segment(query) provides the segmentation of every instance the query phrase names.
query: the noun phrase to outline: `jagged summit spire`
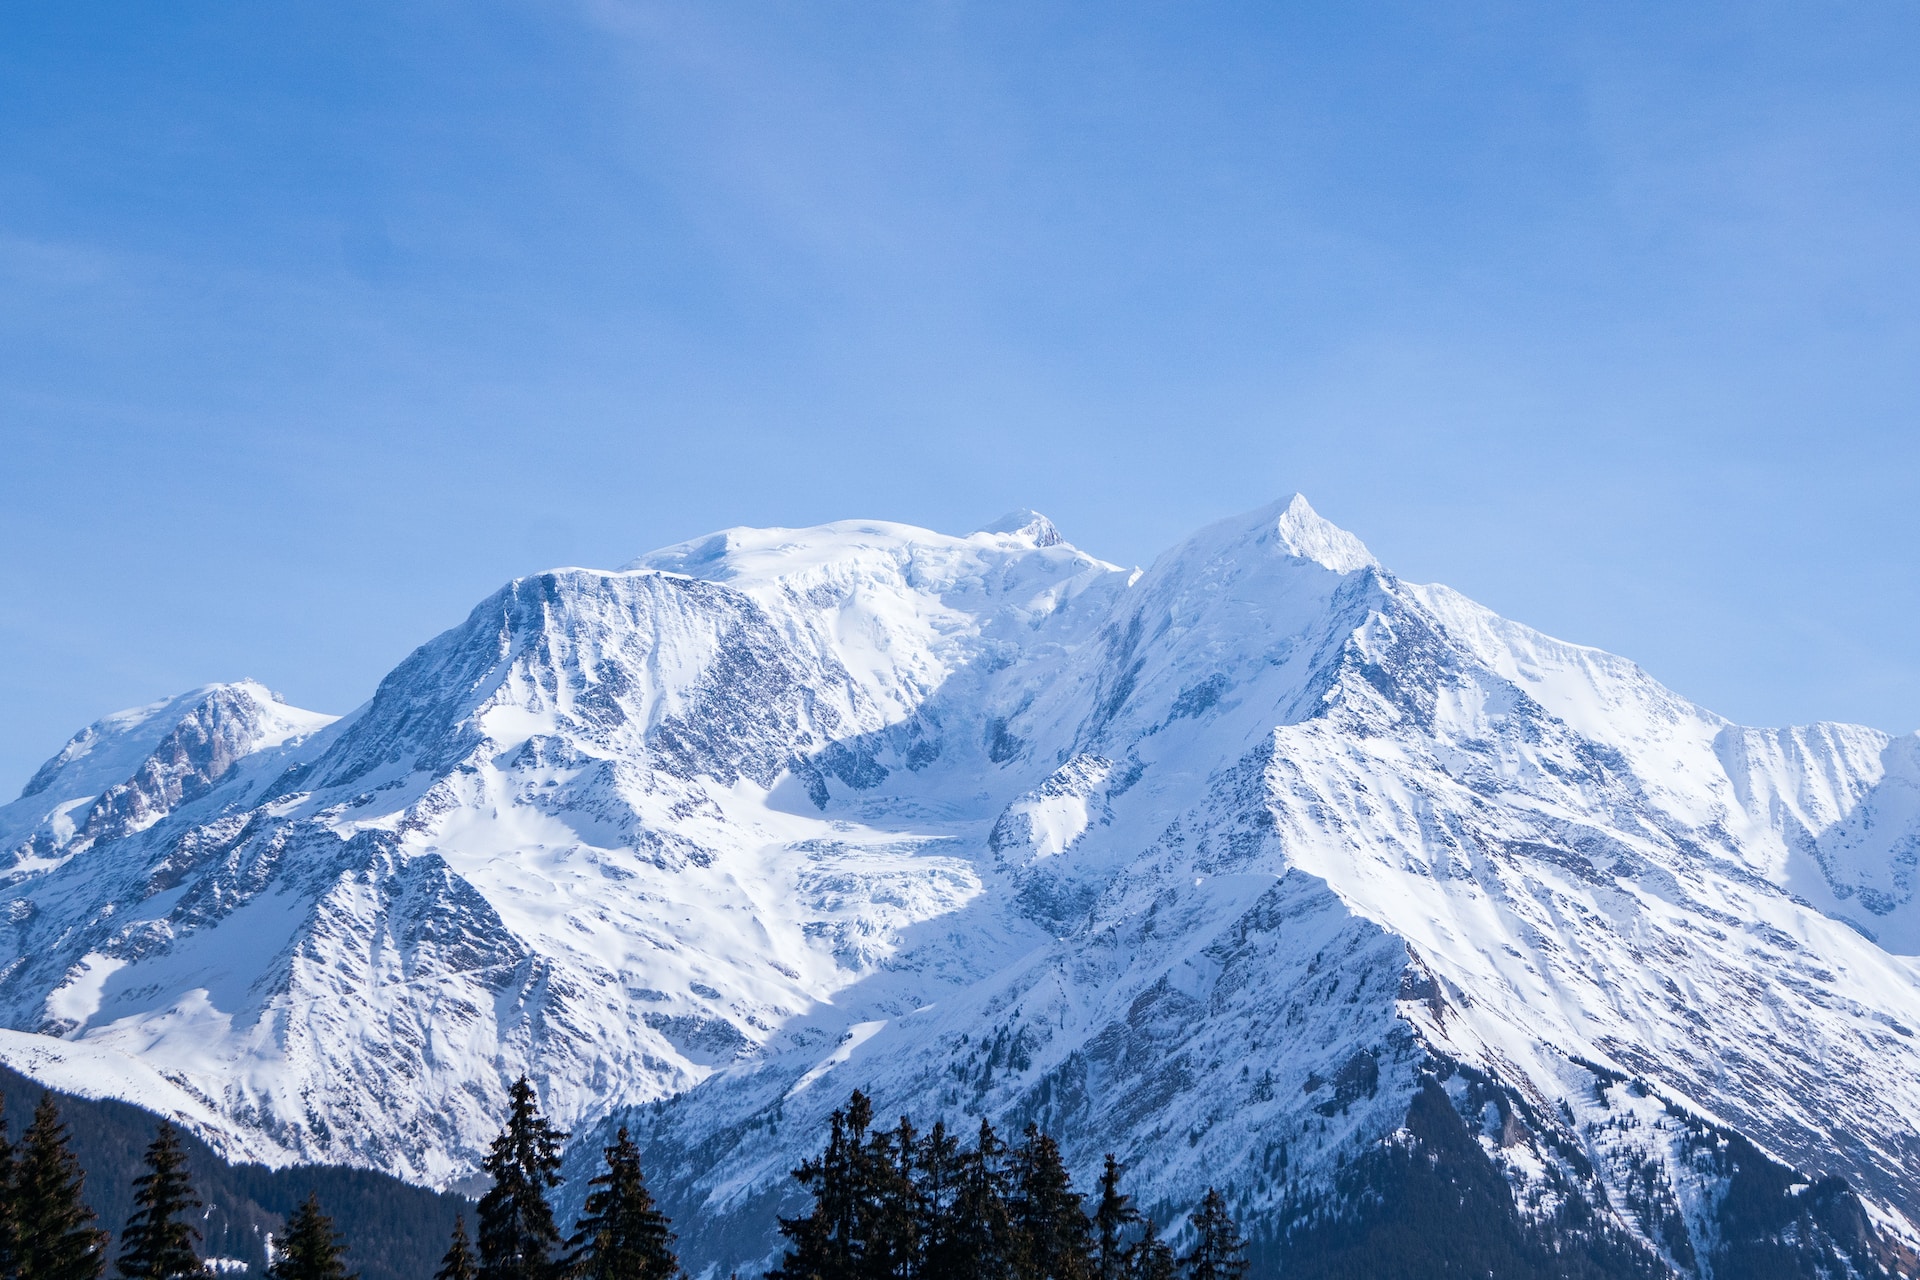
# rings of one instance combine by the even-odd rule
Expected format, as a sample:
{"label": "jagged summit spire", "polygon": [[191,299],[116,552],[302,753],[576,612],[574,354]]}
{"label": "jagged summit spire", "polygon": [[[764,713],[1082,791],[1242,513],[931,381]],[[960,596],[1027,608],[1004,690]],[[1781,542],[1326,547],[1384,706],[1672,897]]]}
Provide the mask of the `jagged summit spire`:
{"label": "jagged summit spire", "polygon": [[1001,517],[976,532],[1016,535],[1030,537],[1036,547],[1057,546],[1066,540],[1048,517],[1029,508],[1020,508]]}
{"label": "jagged summit spire", "polygon": [[1317,513],[1302,494],[1295,493],[1275,517],[1270,515],[1274,507],[1267,508],[1262,515],[1273,520],[1275,530],[1286,547],[1294,555],[1310,560],[1336,572],[1347,573],[1370,567],[1379,568],[1379,563],[1359,538],[1335,525]]}

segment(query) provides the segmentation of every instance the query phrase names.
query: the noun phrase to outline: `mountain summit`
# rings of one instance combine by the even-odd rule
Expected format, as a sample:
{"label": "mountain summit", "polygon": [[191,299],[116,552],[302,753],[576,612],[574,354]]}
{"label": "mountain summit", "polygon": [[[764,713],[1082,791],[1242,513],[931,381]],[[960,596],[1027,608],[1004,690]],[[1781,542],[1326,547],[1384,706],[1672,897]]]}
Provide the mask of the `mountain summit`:
{"label": "mountain summit", "polygon": [[718,533],[651,553],[619,571],[563,569],[511,582],[396,667],[362,708],[339,721],[286,707],[256,685],[217,686],[104,721],[78,735],[0,815],[10,945],[0,975],[0,1059],[53,1085],[165,1109],[234,1156],[369,1163],[441,1187],[472,1176],[513,1078],[526,1070],[587,1159],[617,1124],[642,1135],[696,1271],[760,1268],[822,1117],[856,1085],[886,1114],[1049,1128],[1083,1181],[1109,1151],[1131,1164],[1142,1204],[1179,1207],[1220,1186],[1269,1258],[1330,1256],[1440,1184],[1520,1255],[1584,1259],[1590,1275],[1735,1275],[1758,1248],[1836,1276],[1902,1267],[1920,1215],[1920,906],[1920,741],[1847,725],[1749,730],[1687,702],[1623,659],[1540,635],[1441,587],[1404,583],[1299,497],[1206,528],[1141,572],[1099,561],[1024,510],[964,538],[878,521]]}

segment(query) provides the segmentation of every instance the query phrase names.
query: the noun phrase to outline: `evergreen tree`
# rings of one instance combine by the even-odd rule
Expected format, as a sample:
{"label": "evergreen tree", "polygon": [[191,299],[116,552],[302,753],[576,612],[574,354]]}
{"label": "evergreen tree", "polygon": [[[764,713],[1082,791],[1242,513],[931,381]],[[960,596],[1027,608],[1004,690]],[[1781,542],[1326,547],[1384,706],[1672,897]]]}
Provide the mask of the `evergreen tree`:
{"label": "evergreen tree", "polygon": [[918,1280],[922,1266],[920,1191],[915,1182],[918,1137],[909,1120],[903,1116],[895,1129],[874,1132],[868,1139],[856,1178],[863,1210],[857,1227],[862,1241],[860,1273],[864,1280]]}
{"label": "evergreen tree", "polygon": [[984,1118],[974,1147],[962,1157],[945,1260],[949,1268],[928,1280],[1005,1280],[1015,1274],[1022,1248],[1007,1206],[1012,1179],[1008,1166],[1008,1149]]}
{"label": "evergreen tree", "polygon": [[915,1156],[915,1210],[918,1216],[917,1230],[920,1252],[920,1280],[946,1280],[961,1273],[962,1265],[957,1253],[961,1232],[957,1220],[958,1202],[967,1163],[958,1140],[939,1121],[919,1143]]}
{"label": "evergreen tree", "polygon": [[283,1238],[274,1242],[274,1258],[268,1270],[271,1280],[358,1280],[347,1275],[342,1259],[345,1252],[331,1218],[321,1212],[317,1197],[312,1192],[288,1219]]}
{"label": "evergreen tree", "polygon": [[923,1138],[904,1116],[894,1128],[875,1131],[871,1100],[856,1090],[846,1107],[831,1114],[825,1148],[793,1172],[813,1196],[806,1216],[780,1219],[789,1249],[768,1280],[1129,1280],[1123,1231],[1139,1218],[1117,1187],[1118,1167],[1113,1165],[1105,1188],[1108,1274],[1102,1275],[1096,1262],[1095,1232],[1052,1139],[1030,1124],[1018,1150],[1009,1150],[984,1120],[974,1147],[964,1151],[941,1122]]}
{"label": "evergreen tree", "polygon": [[143,1159],[149,1171],[134,1180],[134,1209],[122,1233],[122,1249],[115,1267],[129,1280],[179,1280],[183,1277],[199,1277],[207,1274],[194,1248],[200,1233],[180,1217],[189,1210],[203,1206],[194,1194],[184,1169],[185,1157],[176,1132],[168,1122],[162,1121]]}
{"label": "evergreen tree", "polygon": [[477,1264],[467,1232],[463,1215],[457,1215],[449,1247],[433,1280],[477,1280]]}
{"label": "evergreen tree", "polygon": [[[792,1172],[813,1197],[806,1216],[779,1220],[788,1251],[766,1280],[1246,1280],[1246,1246],[1219,1193],[1211,1189],[1192,1219],[1197,1238],[1192,1252],[1180,1260],[1120,1187],[1124,1169],[1111,1154],[1104,1163],[1096,1211],[1090,1218],[1052,1138],[1030,1123],[1018,1148],[1009,1149],[984,1119],[973,1147],[964,1151],[942,1122],[922,1137],[905,1117],[892,1129],[874,1130],[872,1101],[856,1089],[846,1107],[831,1113],[824,1149]],[[628,1280],[632,1272],[589,1273],[582,1270],[576,1280]],[[596,1187],[614,1181],[616,1149],[608,1148],[609,1174],[595,1181]],[[575,1245],[586,1239],[593,1224],[584,1218]],[[638,1180],[638,1154],[627,1156]]]}
{"label": "evergreen tree", "polygon": [[571,1272],[584,1280],[672,1280],[680,1271],[673,1249],[674,1238],[668,1218],[656,1207],[645,1182],[640,1153],[624,1127],[619,1130],[614,1145],[604,1148],[606,1171],[589,1182],[590,1192],[568,1248],[575,1250],[568,1262]]}
{"label": "evergreen tree", "polygon": [[1094,1216],[1094,1269],[1097,1280],[1127,1280],[1132,1246],[1126,1238],[1132,1227],[1141,1221],[1141,1215],[1134,1207],[1131,1198],[1120,1191],[1119,1185],[1123,1167],[1118,1164],[1113,1154],[1107,1153],[1099,1184],[1100,1196]]}
{"label": "evergreen tree", "polygon": [[856,1089],[846,1110],[836,1109],[829,1118],[828,1142],[818,1158],[805,1161],[791,1173],[814,1196],[813,1210],[803,1218],[779,1219],[780,1231],[789,1241],[788,1251],[767,1280],[854,1280],[858,1258],[859,1211],[858,1168],[871,1116],[870,1101]]}
{"label": "evergreen tree", "polygon": [[1178,1268],[1173,1250],[1160,1236],[1157,1224],[1150,1218],[1145,1220],[1142,1237],[1131,1249],[1127,1274],[1129,1280],[1177,1280]]}
{"label": "evergreen tree", "polygon": [[1054,1140],[1030,1123],[1014,1156],[1015,1188],[1009,1207],[1019,1243],[1018,1273],[1026,1280],[1089,1280],[1093,1269],[1092,1229],[1082,1206],[1082,1197],[1074,1191]]}
{"label": "evergreen tree", "polygon": [[0,1098],[0,1277],[13,1277],[15,1268],[16,1218],[14,1211],[15,1181],[15,1160],[4,1113],[4,1100]]}
{"label": "evergreen tree", "polygon": [[1182,1260],[1186,1280],[1243,1280],[1249,1265],[1245,1255],[1245,1242],[1228,1210],[1224,1198],[1211,1186],[1192,1221],[1196,1232],[1195,1246]]}
{"label": "evergreen tree", "polygon": [[10,1274],[20,1280],[95,1280],[104,1270],[106,1234],[92,1226],[94,1215],[82,1199],[84,1175],[67,1144],[67,1133],[51,1093],[45,1093],[23,1138],[17,1160],[9,1158],[9,1201],[12,1220]]}
{"label": "evergreen tree", "polygon": [[534,1090],[524,1074],[510,1089],[509,1114],[505,1128],[492,1144],[483,1166],[493,1184],[478,1204],[478,1280],[554,1280],[560,1269],[552,1255],[562,1242],[546,1193],[560,1182],[561,1149],[566,1136],[540,1115]]}

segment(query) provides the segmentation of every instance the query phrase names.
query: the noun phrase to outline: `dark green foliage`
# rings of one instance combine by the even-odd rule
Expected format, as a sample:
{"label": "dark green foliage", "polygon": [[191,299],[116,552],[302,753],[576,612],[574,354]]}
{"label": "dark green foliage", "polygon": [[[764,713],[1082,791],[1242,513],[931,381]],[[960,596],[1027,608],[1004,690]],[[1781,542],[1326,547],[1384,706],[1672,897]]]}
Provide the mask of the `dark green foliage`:
{"label": "dark green foliage", "polygon": [[268,1273],[272,1280],[358,1280],[347,1276],[343,1260],[344,1248],[331,1218],[322,1213],[316,1196],[310,1193],[289,1218],[284,1233],[275,1243],[275,1256]]}
{"label": "dark green foliage", "polygon": [[121,1252],[115,1266],[129,1280],[174,1280],[206,1274],[195,1248],[201,1234],[183,1218],[187,1211],[203,1207],[203,1202],[195,1195],[185,1167],[185,1155],[175,1130],[163,1119],[143,1158],[147,1171],[134,1180],[134,1209],[123,1232]]}
{"label": "dark green foliage", "polygon": [[1094,1272],[1097,1280],[1128,1280],[1132,1247],[1127,1242],[1129,1235],[1142,1220],[1130,1197],[1120,1191],[1120,1178],[1124,1171],[1112,1153],[1107,1153],[1099,1183],[1099,1197],[1093,1217],[1094,1233]]}
{"label": "dark green foliage", "polygon": [[886,1162],[877,1180],[887,1209],[876,1225],[883,1244],[881,1256],[887,1261],[887,1274],[902,1280],[921,1274],[931,1222],[920,1180],[919,1159],[924,1143],[906,1116],[902,1116],[894,1130],[883,1138],[877,1152]]}
{"label": "dark green foliage", "polygon": [[794,1171],[796,1179],[813,1194],[813,1207],[805,1217],[780,1219],[789,1250],[771,1280],[1094,1280],[1092,1229],[1051,1138],[1030,1127],[1018,1151],[1010,1151],[985,1121],[972,1148],[964,1150],[940,1123],[922,1138],[904,1117],[893,1129],[873,1130],[871,1100],[856,1090],[846,1108],[832,1113],[823,1152]]}
{"label": "dark green foliage", "polygon": [[1014,1273],[1022,1249],[1007,1206],[1012,1184],[1008,1150],[988,1122],[982,1119],[974,1147],[962,1159],[956,1198],[947,1228],[951,1270],[928,1270],[932,1280],[1000,1280]]}
{"label": "dark green foliage", "polygon": [[922,1276],[965,1277],[976,1273],[962,1221],[972,1155],[964,1155],[940,1124],[923,1140],[904,1117],[894,1129],[873,1131],[871,1100],[856,1090],[847,1107],[830,1116],[827,1143],[819,1158],[805,1161],[793,1175],[814,1195],[814,1208],[806,1217],[780,1220],[790,1251],[768,1280],[921,1280]]}
{"label": "dark green foliage", "polygon": [[780,1231],[791,1243],[782,1264],[769,1274],[769,1280],[848,1280],[863,1275],[864,1225],[859,1212],[858,1165],[855,1154],[864,1143],[872,1109],[866,1096],[856,1090],[847,1111],[836,1110],[830,1118],[827,1144],[818,1158],[804,1162],[792,1174],[814,1197],[814,1208],[805,1218],[780,1218]]}
{"label": "dark green foliage", "polygon": [[[190,1179],[207,1206],[199,1220],[205,1254],[249,1262],[254,1276],[265,1274],[265,1239],[281,1234],[284,1222],[309,1192],[317,1193],[353,1244],[353,1259],[364,1280],[419,1280],[432,1272],[457,1213],[472,1203],[461,1197],[413,1186],[381,1172],[326,1166],[297,1166],[272,1170],[260,1165],[225,1163],[199,1138],[180,1132]],[[117,1239],[132,1208],[132,1180],[141,1170],[140,1157],[158,1118],[127,1103],[56,1095],[73,1153],[87,1173],[83,1200]],[[0,1067],[0,1094],[6,1113],[24,1122],[44,1090],[37,1083]]]}
{"label": "dark green foliage", "polygon": [[[607,1170],[589,1182],[590,1191],[568,1247],[574,1251],[569,1260],[569,1270],[583,1280],[672,1280],[680,1270],[673,1250],[674,1238],[668,1219],[657,1207],[646,1185],[639,1150],[624,1127],[620,1128],[614,1144],[603,1149]],[[461,1277],[440,1276],[435,1280],[465,1280]]]}
{"label": "dark green foliage", "polygon": [[1726,1180],[1726,1192],[1717,1210],[1718,1242],[1711,1257],[1715,1276],[1738,1276],[1745,1280],[1837,1280],[1894,1275],[1911,1257],[1901,1258],[1872,1228],[1859,1201],[1841,1178],[1817,1178],[1810,1185],[1793,1171],[1769,1159],[1743,1137],[1700,1125],[1697,1145]]}
{"label": "dark green foliage", "polygon": [[[1335,1180],[1335,1197],[1289,1205],[1280,1230],[1254,1247],[1256,1271],[1301,1280],[1421,1280],[1454,1276],[1504,1280],[1669,1280],[1673,1272],[1568,1183],[1551,1215],[1527,1217],[1518,1212],[1511,1189],[1437,1079],[1429,1078],[1416,1096],[1406,1119],[1411,1141],[1377,1148],[1348,1163]],[[1917,1271],[1912,1258],[1872,1229],[1856,1196],[1838,1179],[1807,1180],[1762,1154],[1741,1136],[1676,1112],[1692,1131],[1684,1157],[1699,1171],[1724,1182],[1709,1240],[1694,1242],[1676,1210],[1635,1188],[1659,1189],[1665,1177],[1656,1165],[1643,1168],[1620,1205],[1681,1264],[1681,1271],[1752,1280],[1880,1280]],[[1472,1109],[1499,1105],[1503,1128],[1509,1116],[1545,1146],[1556,1140],[1511,1094],[1502,1096],[1488,1078],[1454,1064]]]}
{"label": "dark green foliage", "polygon": [[561,1149],[566,1136],[541,1116],[531,1082],[523,1075],[511,1088],[507,1123],[493,1143],[483,1166],[493,1183],[478,1205],[478,1280],[552,1280],[561,1269],[553,1254],[563,1243],[546,1193],[560,1182]]}
{"label": "dark green foliage", "polygon": [[861,1228],[865,1240],[864,1274],[874,1280],[909,1280],[919,1274],[926,1223],[914,1180],[919,1140],[910,1122],[903,1116],[894,1129],[872,1132],[857,1156],[858,1182],[864,1207]]}
{"label": "dark green foliage", "polygon": [[4,1098],[0,1098],[0,1277],[12,1277],[15,1273],[16,1215],[14,1209],[15,1183],[15,1168],[13,1148],[9,1138],[4,1112]]}
{"label": "dark green foliage", "polygon": [[[1093,1269],[1092,1225],[1083,1210],[1081,1196],[1074,1192],[1055,1141],[1030,1123],[1014,1156],[1015,1186],[1009,1209],[1020,1248],[1018,1273],[1025,1280],[1089,1280]],[[1238,1280],[1238,1276],[1207,1276],[1197,1280]]]}
{"label": "dark green foliage", "polygon": [[434,1275],[434,1280],[477,1280],[477,1262],[465,1226],[464,1215],[456,1216],[449,1247]]}
{"label": "dark green foliage", "polygon": [[855,1280],[910,1280],[919,1276],[933,1226],[916,1175],[923,1145],[904,1117],[896,1129],[874,1130],[871,1101],[855,1090],[847,1108],[831,1115],[827,1143],[818,1159],[805,1161],[793,1175],[815,1195],[814,1210],[803,1218],[780,1220],[782,1233],[790,1242],[789,1253],[768,1280],[825,1280],[836,1276]]}
{"label": "dark green foliage", "polygon": [[919,1143],[915,1156],[914,1176],[915,1207],[918,1215],[919,1249],[922,1276],[943,1280],[965,1274],[964,1231],[957,1213],[970,1159],[942,1122],[937,1122]]}
{"label": "dark green foliage", "polygon": [[1129,1280],[1175,1280],[1178,1273],[1175,1255],[1170,1245],[1160,1237],[1158,1226],[1150,1218],[1145,1220],[1142,1235],[1129,1252],[1127,1276]]}
{"label": "dark green foliage", "polygon": [[1210,1187],[1192,1221],[1195,1239],[1193,1248],[1181,1261],[1186,1280],[1242,1280],[1247,1271],[1246,1244],[1222,1197],[1216,1189]]}
{"label": "dark green foliage", "polygon": [[52,1094],[43,1094],[9,1173],[9,1200],[13,1222],[11,1274],[21,1280],[93,1280],[104,1271],[106,1235],[94,1226],[94,1215],[83,1200],[84,1174],[67,1141],[67,1133]]}

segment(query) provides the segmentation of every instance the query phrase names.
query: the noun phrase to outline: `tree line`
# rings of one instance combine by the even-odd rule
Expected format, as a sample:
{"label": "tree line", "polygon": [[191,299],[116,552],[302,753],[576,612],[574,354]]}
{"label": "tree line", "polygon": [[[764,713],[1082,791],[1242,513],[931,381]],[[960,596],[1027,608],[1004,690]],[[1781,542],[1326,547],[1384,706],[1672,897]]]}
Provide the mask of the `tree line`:
{"label": "tree line", "polygon": [[767,1280],[1241,1280],[1247,1271],[1246,1246],[1221,1194],[1210,1188],[1190,1219],[1191,1247],[1178,1256],[1155,1223],[1120,1189],[1124,1167],[1107,1155],[1091,1214],[1073,1184],[1054,1139],[1030,1123],[1018,1143],[1007,1144],[984,1119],[969,1146],[938,1122],[922,1136],[904,1115],[892,1128],[876,1128],[870,1098],[855,1090],[847,1106],[831,1115],[824,1150],[793,1173],[815,1198],[807,1215],[779,1221],[788,1246],[783,1260]]}
{"label": "tree line", "polygon": [[[984,1120],[972,1144],[964,1145],[939,1122],[922,1136],[905,1116],[893,1128],[875,1128],[871,1099],[855,1090],[847,1106],[831,1113],[824,1148],[792,1173],[813,1199],[808,1214],[778,1221],[788,1247],[767,1280],[1244,1280],[1247,1247],[1220,1193],[1210,1189],[1191,1217],[1191,1245],[1178,1255],[1152,1219],[1138,1210],[1120,1185],[1124,1169],[1108,1155],[1091,1214],[1073,1184],[1054,1139],[1030,1124],[1018,1144],[1007,1145]],[[477,1240],[470,1240],[461,1221],[435,1280],[679,1280],[670,1222],[647,1193],[638,1150],[624,1127],[605,1151],[605,1170],[595,1178],[573,1237],[563,1242],[547,1194],[558,1185],[563,1135],[540,1116],[531,1087],[523,1078],[513,1089],[507,1123],[484,1163],[494,1185],[479,1204]]]}
{"label": "tree line", "polygon": [[[68,1132],[51,1093],[45,1093],[16,1149],[0,1123],[0,1278],[7,1280],[100,1280],[107,1268],[110,1240],[84,1199],[85,1174],[69,1146]],[[187,1215],[204,1206],[191,1185],[178,1132],[163,1119],[143,1157],[144,1172],[132,1180],[134,1209],[121,1233],[120,1249],[112,1264],[122,1280],[200,1280],[212,1274],[196,1249],[201,1235]],[[289,1219],[284,1239],[277,1242],[269,1273],[273,1280],[349,1280],[341,1263],[342,1245],[311,1195]]]}
{"label": "tree line", "polygon": [[[768,1280],[1244,1280],[1245,1244],[1220,1194],[1210,1189],[1191,1218],[1192,1246],[1180,1256],[1120,1187],[1123,1168],[1109,1155],[1091,1214],[1064,1166],[1055,1140],[1032,1125],[1010,1146],[983,1120],[972,1145],[964,1145],[939,1122],[922,1136],[905,1116],[893,1128],[875,1128],[871,1099],[855,1090],[847,1107],[832,1112],[823,1149],[792,1172],[814,1201],[808,1214],[778,1221],[787,1250]],[[482,1165],[492,1184],[476,1207],[475,1233],[459,1217],[434,1280],[683,1280],[670,1221],[647,1188],[639,1149],[623,1127],[608,1147],[571,1234],[563,1235],[552,1204],[567,1135],[542,1117],[531,1082],[523,1075],[510,1089],[506,1121]],[[84,1179],[52,1095],[45,1094],[16,1150],[0,1123],[0,1280],[102,1280],[111,1243],[83,1198]],[[190,1213],[204,1207],[190,1182],[178,1131],[162,1120],[132,1184],[134,1206],[112,1264],[121,1280],[212,1280]],[[270,1280],[348,1280],[345,1242],[310,1193],[271,1242]]]}

